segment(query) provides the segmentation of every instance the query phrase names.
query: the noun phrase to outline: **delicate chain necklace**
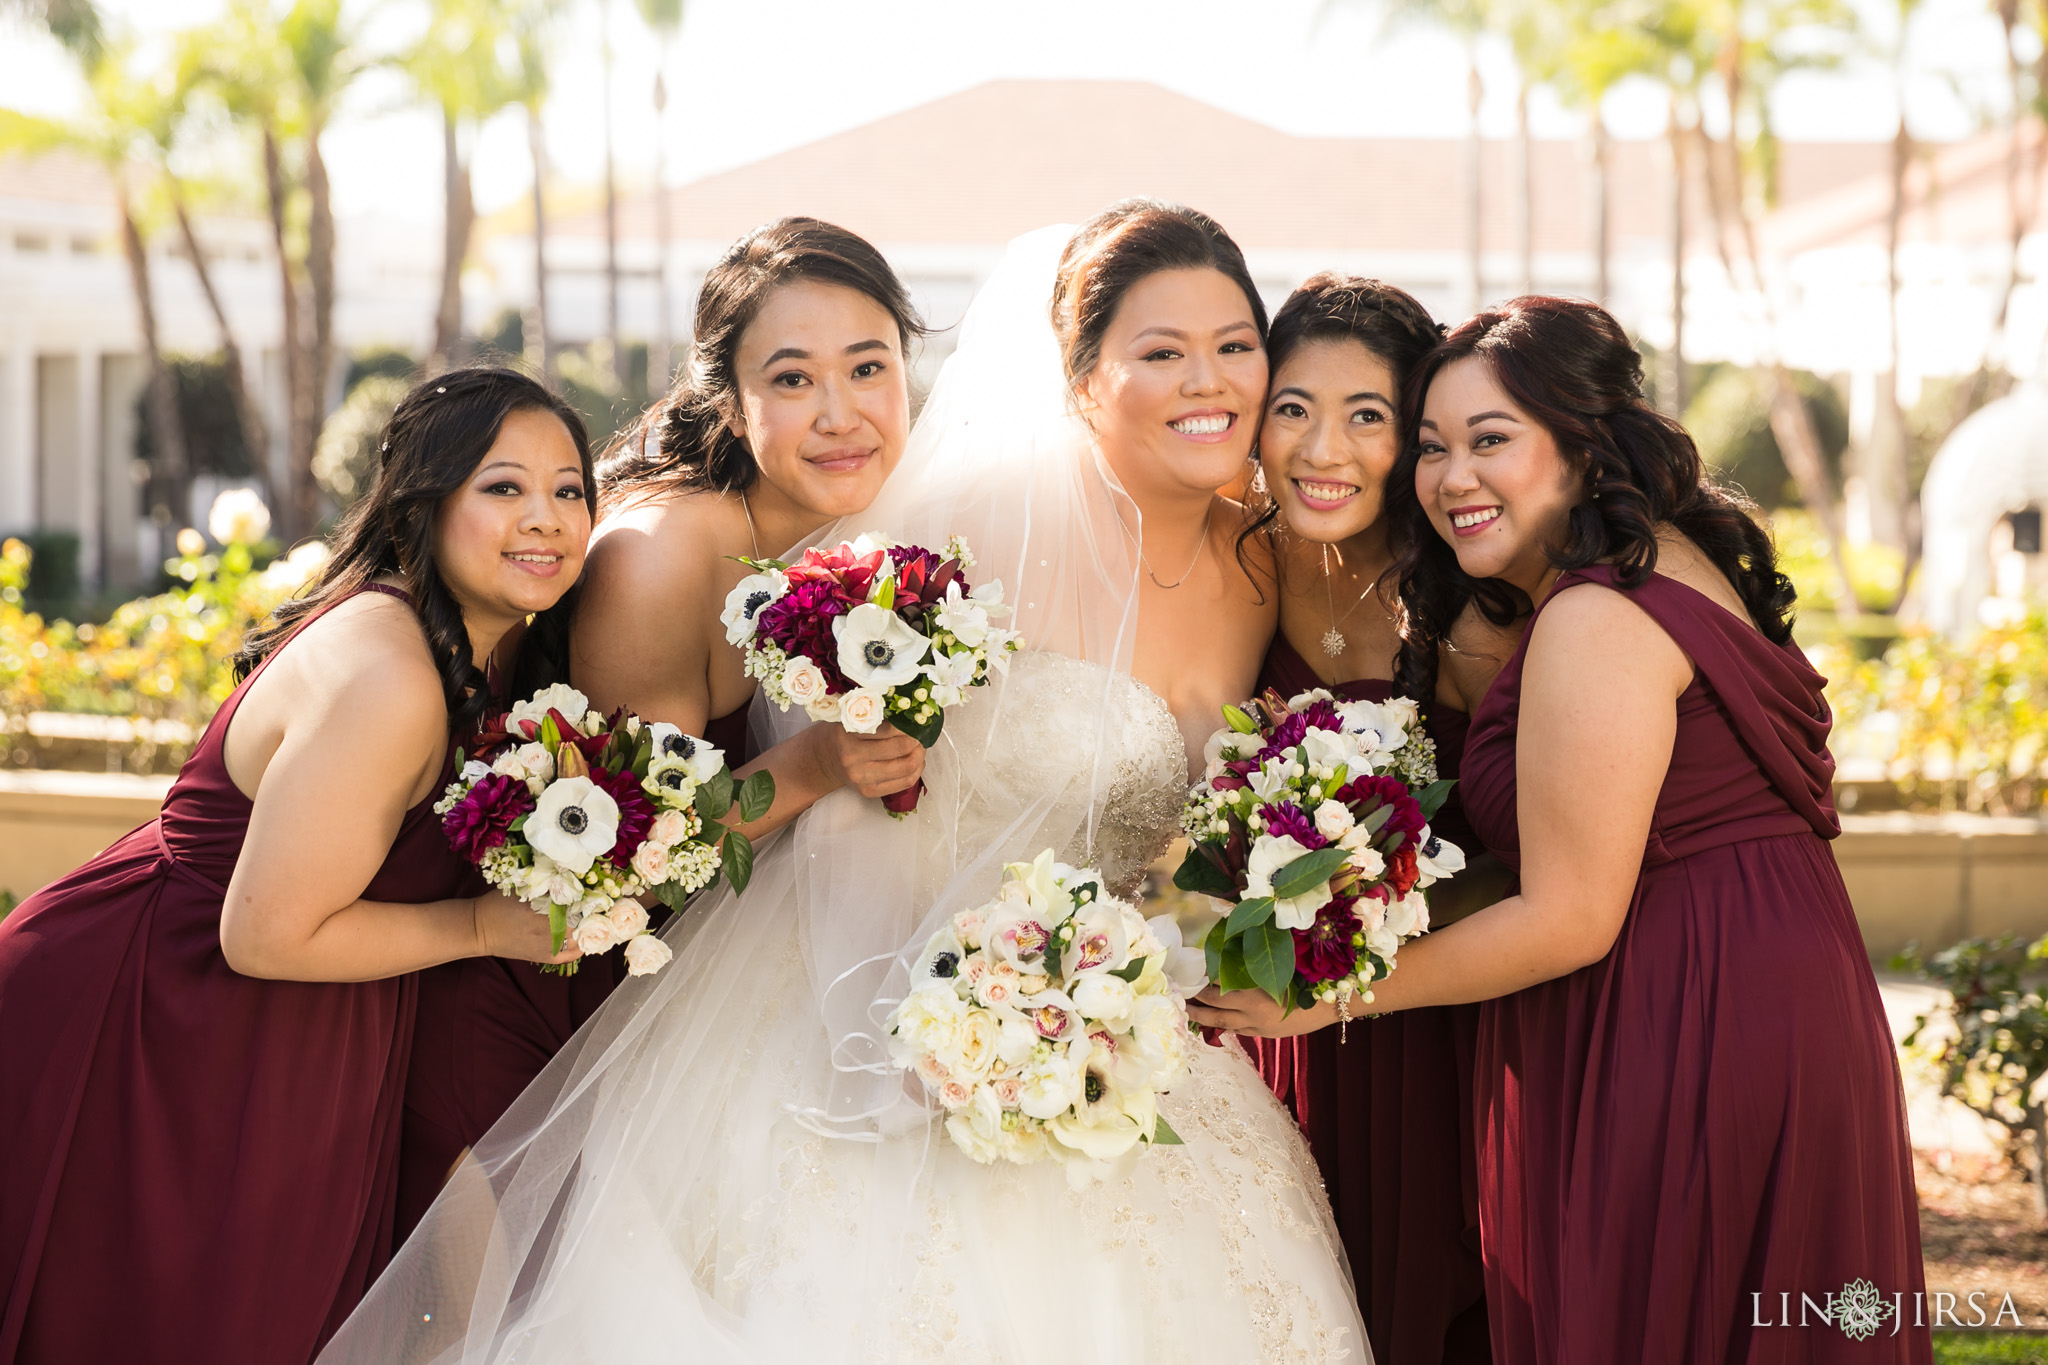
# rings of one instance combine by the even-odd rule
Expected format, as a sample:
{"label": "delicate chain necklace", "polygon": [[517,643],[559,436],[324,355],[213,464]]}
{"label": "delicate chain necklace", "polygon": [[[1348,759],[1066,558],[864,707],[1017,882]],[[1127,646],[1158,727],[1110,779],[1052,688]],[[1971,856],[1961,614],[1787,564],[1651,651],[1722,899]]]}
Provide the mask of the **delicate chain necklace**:
{"label": "delicate chain necklace", "polygon": [[1376,587],[1379,579],[1374,579],[1340,617],[1334,606],[1333,575],[1330,568],[1328,544],[1322,547],[1323,571],[1331,616],[1330,628],[1320,639],[1321,648],[1332,660],[1341,657],[1347,649],[1347,639],[1339,628],[1342,620],[1347,619]]}
{"label": "delicate chain necklace", "polygon": [[1145,554],[1140,540],[1139,555],[1148,575],[1156,586],[1168,590],[1174,589],[1186,582],[1195,570],[1208,546],[1211,523],[1213,516],[1214,504],[1212,500],[1204,521],[1204,528],[1194,558],[1181,576],[1172,583],[1163,582],[1158,578]]}
{"label": "delicate chain necklace", "polygon": [[757,560],[762,558],[757,535],[747,498],[745,490],[741,490],[739,495],[745,517],[749,528],[750,540],[753,550],[753,557]]}

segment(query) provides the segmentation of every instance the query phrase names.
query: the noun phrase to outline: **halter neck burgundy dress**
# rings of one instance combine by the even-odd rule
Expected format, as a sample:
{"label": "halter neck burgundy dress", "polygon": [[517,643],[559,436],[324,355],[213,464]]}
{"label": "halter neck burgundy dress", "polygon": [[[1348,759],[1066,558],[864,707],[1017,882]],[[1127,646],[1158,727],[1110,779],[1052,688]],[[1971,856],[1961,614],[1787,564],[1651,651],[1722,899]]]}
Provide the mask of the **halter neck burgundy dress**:
{"label": "halter neck burgundy dress", "polygon": [[[616,949],[588,961],[573,975],[543,973],[535,963],[494,958],[463,958],[420,972],[418,1015],[406,1085],[397,1211],[397,1240],[402,1242],[425,1214],[461,1156],[487,1132],[625,977],[624,954]],[[706,725],[704,739],[725,752],[729,764],[737,769],[746,759],[748,702]],[[664,919],[668,912],[657,905],[654,913]]]}
{"label": "halter neck burgundy dress", "polygon": [[[1477,1062],[1480,1209],[1495,1357],[1509,1365],[1642,1365],[1646,1362],[1928,1362],[1932,1346],[1915,1298],[1925,1285],[1901,1079],[1880,998],[1849,899],[1826,842],[1837,835],[1824,682],[1795,645],[1774,646],[1749,623],[1683,583],[1656,573],[1626,588],[1607,565],[1564,573],[1546,602],[1579,583],[1617,588],[1656,621],[1692,660],[1696,676],[1677,701],[1677,731],[1632,902],[1614,948],[1598,963],[1481,1006]],[[1515,754],[1523,663],[1536,620],[1474,716],[1463,763],[1465,811],[1490,849],[1519,865]],[[1889,1318],[1865,1341],[1824,1322],[1795,1325],[1802,1293],[1820,1304],[1859,1280],[1875,1287]],[[1585,794],[1587,818],[1599,818],[1599,792]]]}
{"label": "halter neck burgundy dress", "polygon": [[[1291,1104],[1311,1143],[1352,1269],[1359,1304],[1376,1360],[1404,1365],[1483,1365],[1491,1359],[1479,1239],[1471,1088],[1479,1007],[1468,1005],[1407,1011],[1349,1025],[1347,1041],[1332,1027],[1290,1039],[1242,1039],[1277,1097]],[[1393,684],[1380,678],[1325,684],[1283,635],[1275,635],[1257,685],[1290,696],[1319,686],[1347,700],[1387,701]],[[1436,744],[1439,775],[1458,778],[1468,717],[1438,704],[1425,713],[1425,727]],[[1479,850],[1455,789],[1432,823],[1432,831],[1471,853]]]}
{"label": "halter neck burgundy dress", "polygon": [[[166,797],[160,816],[26,901],[0,925],[0,1138],[9,1174],[0,1184],[0,1361],[31,1365],[281,1365],[308,1361],[353,1307],[391,1254],[402,1095],[416,999],[415,976],[346,984],[263,980],[234,973],[219,949],[220,913],[252,811],[222,761],[223,736],[266,661],[226,699]],[[431,808],[437,789],[407,814],[365,897],[417,904],[457,895],[469,872],[450,850]]]}

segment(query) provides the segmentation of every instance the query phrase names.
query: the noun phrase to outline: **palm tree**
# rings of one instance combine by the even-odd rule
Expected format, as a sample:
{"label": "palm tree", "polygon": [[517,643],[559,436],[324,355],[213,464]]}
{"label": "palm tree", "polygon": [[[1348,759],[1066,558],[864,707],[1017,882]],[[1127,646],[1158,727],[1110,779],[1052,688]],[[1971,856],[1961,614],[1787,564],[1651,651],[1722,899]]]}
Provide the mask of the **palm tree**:
{"label": "palm tree", "polygon": [[104,22],[91,0],[0,0],[0,14],[12,14],[45,28],[77,59],[89,66],[101,56],[106,36]]}
{"label": "palm tree", "polygon": [[560,0],[528,0],[516,5],[507,17],[515,48],[515,71],[513,82],[516,100],[524,109],[529,154],[533,167],[532,197],[535,292],[532,333],[525,339],[529,356],[551,384],[556,376],[549,320],[545,195],[547,163],[542,112],[550,86],[546,54],[552,29],[560,13]]}
{"label": "palm tree", "polygon": [[656,255],[655,282],[655,321],[648,352],[647,379],[649,395],[657,396],[667,391],[672,369],[671,302],[668,275],[670,236],[669,207],[665,181],[666,163],[665,111],[668,99],[665,80],[675,39],[684,19],[684,0],[637,0],[642,18],[657,36],[658,63],[653,89],[656,154],[654,184]]}
{"label": "palm tree", "polygon": [[621,276],[618,254],[618,202],[614,145],[612,0],[597,0],[600,8],[604,147],[604,212],[606,243],[605,267],[607,290],[607,343],[600,371],[606,380],[615,379],[621,348],[620,308]]}
{"label": "palm tree", "polygon": [[431,0],[426,32],[398,61],[421,92],[435,104],[442,118],[444,167],[444,223],[442,273],[431,363],[440,369],[461,361],[462,337],[461,279],[475,220],[471,173],[460,146],[461,127],[480,123],[519,98],[519,72],[508,70],[500,58],[500,39],[506,39],[504,6],[489,0]]}

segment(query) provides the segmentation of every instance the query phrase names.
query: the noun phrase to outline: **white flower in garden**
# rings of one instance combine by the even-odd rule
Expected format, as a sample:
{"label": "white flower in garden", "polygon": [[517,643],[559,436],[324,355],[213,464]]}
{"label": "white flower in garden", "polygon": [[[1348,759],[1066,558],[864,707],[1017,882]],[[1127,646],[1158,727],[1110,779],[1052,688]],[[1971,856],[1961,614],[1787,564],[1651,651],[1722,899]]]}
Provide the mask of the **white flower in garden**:
{"label": "white flower in garden", "polygon": [[722,751],[670,724],[657,722],[651,725],[652,747],[650,770],[679,766],[697,785],[709,781],[725,765]]}
{"label": "white flower in garden", "polygon": [[931,700],[943,709],[959,705],[964,698],[966,689],[973,684],[979,665],[979,660],[972,652],[964,650],[950,655],[935,654],[924,670],[931,685]]}
{"label": "white flower in garden", "polygon": [[842,672],[857,684],[884,691],[915,679],[930,648],[930,641],[907,624],[894,611],[867,602],[832,620],[833,632],[838,645],[837,663]]}
{"label": "white flower in garden", "polygon": [[588,871],[597,857],[608,852],[616,841],[620,810],[611,796],[585,776],[555,781],[541,794],[523,829],[527,843],[579,877]]}
{"label": "white flower in garden", "polygon": [[1317,832],[1332,843],[1341,843],[1345,835],[1355,827],[1355,820],[1346,804],[1340,800],[1326,799],[1315,807],[1313,818]]}
{"label": "white flower in garden", "polygon": [[541,690],[532,698],[515,703],[509,714],[509,722],[516,732],[524,722],[530,722],[538,726],[551,709],[572,720],[584,717],[590,708],[587,698],[578,690],[565,684],[558,683]]}
{"label": "white flower in garden", "polygon": [[641,934],[630,939],[625,946],[624,955],[629,975],[636,976],[648,975],[658,970],[672,958],[672,950],[661,939],[647,934]]}
{"label": "white flower in garden", "polygon": [[238,544],[252,545],[263,540],[270,530],[271,516],[259,493],[250,488],[228,488],[216,495],[208,516],[208,529],[214,540],[224,545]]}
{"label": "white flower in garden", "polygon": [[299,544],[286,555],[273,560],[263,571],[261,578],[265,588],[286,593],[296,593],[321,572],[331,559],[332,553],[324,541],[315,540]]}
{"label": "white flower in garden", "polygon": [[823,672],[806,655],[797,655],[787,659],[780,680],[781,687],[793,704],[808,708],[829,694],[829,684]]}
{"label": "white flower in garden", "polygon": [[1418,886],[1428,887],[1438,880],[1448,878],[1466,867],[1465,855],[1459,846],[1434,836],[1425,825],[1420,837],[1422,841],[1417,852]]}
{"label": "white flower in garden", "polygon": [[741,646],[754,635],[756,618],[760,610],[785,594],[789,588],[786,576],[780,571],[753,574],[742,579],[728,595],[719,619],[725,625],[727,644]]}
{"label": "white flower in garden", "polygon": [[839,721],[850,733],[869,734],[877,731],[886,718],[886,701],[883,693],[871,687],[862,686],[839,696]]}

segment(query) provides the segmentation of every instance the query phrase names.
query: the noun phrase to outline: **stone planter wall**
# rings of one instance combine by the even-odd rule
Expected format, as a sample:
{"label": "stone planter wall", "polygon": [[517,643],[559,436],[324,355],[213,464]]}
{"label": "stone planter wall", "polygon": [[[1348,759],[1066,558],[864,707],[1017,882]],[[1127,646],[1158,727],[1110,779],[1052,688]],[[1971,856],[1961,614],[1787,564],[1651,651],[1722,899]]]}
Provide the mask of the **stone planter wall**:
{"label": "stone planter wall", "polygon": [[0,770],[0,889],[22,898],[80,865],[132,829],[154,818],[172,781],[171,777],[33,770]]}

